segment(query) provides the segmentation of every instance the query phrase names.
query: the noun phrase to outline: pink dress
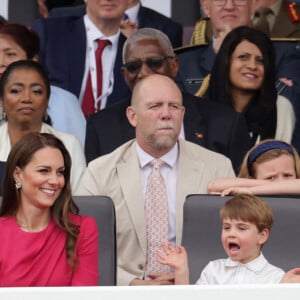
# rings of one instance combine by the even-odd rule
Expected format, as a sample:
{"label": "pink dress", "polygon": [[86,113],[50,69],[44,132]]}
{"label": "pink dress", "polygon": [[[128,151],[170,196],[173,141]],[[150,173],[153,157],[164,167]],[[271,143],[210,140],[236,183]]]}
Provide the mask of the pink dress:
{"label": "pink dress", "polygon": [[39,232],[24,232],[18,225],[14,217],[0,217],[0,287],[7,287],[34,286],[89,286],[98,284],[98,232],[96,223],[94,219],[90,217],[86,217],[70,214],[70,218],[73,223],[80,226],[80,230],[77,241],[76,248],[76,254],[78,258],[78,264],[75,272],[67,262],[65,246],[66,233],[55,224],[53,219],[45,229]]}

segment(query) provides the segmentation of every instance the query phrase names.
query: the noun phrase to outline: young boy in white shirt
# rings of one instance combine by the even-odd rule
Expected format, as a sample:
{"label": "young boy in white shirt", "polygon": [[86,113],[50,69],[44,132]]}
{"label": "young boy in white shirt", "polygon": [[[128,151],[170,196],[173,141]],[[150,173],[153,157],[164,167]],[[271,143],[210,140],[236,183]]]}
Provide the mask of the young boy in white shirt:
{"label": "young boy in white shirt", "polygon": [[[228,257],[227,259],[219,259],[209,262],[202,272],[200,277],[196,284],[240,284],[269,283],[279,283],[285,273],[283,270],[270,264],[262,254],[261,249],[267,240],[273,223],[273,215],[271,210],[267,203],[258,197],[251,195],[237,195],[226,202],[220,210],[220,216],[223,221],[221,239],[223,247]],[[158,252],[158,260],[161,264],[168,265],[174,268],[175,276],[175,284],[189,284],[189,275],[187,254],[185,248],[182,246],[175,248],[168,243],[162,246],[165,253]]]}

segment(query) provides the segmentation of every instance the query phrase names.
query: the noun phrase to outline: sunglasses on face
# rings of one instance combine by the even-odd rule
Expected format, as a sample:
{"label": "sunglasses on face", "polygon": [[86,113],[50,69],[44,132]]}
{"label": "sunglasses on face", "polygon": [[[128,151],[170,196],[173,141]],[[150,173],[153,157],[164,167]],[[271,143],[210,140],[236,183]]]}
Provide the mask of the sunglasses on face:
{"label": "sunglasses on face", "polygon": [[123,67],[128,72],[132,74],[137,74],[140,70],[143,64],[145,63],[149,69],[150,68],[152,71],[156,71],[160,68],[161,68],[165,60],[169,59],[173,59],[175,57],[169,56],[158,56],[154,57],[150,57],[143,61],[141,60],[131,61],[127,63],[123,64],[122,68]]}

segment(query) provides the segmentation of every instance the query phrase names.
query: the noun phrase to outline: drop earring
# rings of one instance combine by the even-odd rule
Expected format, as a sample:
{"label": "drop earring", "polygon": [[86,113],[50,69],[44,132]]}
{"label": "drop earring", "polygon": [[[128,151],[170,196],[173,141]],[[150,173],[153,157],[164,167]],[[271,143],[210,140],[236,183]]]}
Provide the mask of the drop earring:
{"label": "drop earring", "polygon": [[16,181],[15,184],[16,189],[19,190],[22,188],[22,185],[20,181]]}

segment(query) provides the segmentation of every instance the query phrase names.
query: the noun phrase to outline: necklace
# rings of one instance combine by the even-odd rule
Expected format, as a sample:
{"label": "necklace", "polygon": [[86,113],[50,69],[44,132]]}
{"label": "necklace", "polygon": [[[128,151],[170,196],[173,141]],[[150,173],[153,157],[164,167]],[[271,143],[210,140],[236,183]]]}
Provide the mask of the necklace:
{"label": "necklace", "polygon": [[32,232],[37,232],[41,231],[47,227],[49,223],[49,221],[46,221],[48,222],[42,225],[37,228],[33,228],[30,226],[26,224],[25,223],[24,221],[20,220],[17,216],[16,214],[15,217],[17,223],[19,227],[25,229],[25,231]]}

